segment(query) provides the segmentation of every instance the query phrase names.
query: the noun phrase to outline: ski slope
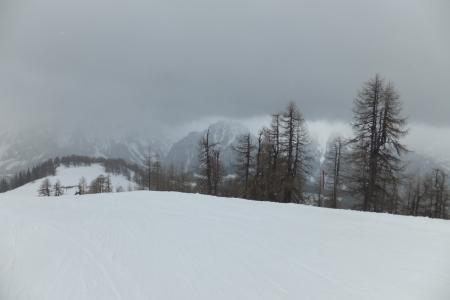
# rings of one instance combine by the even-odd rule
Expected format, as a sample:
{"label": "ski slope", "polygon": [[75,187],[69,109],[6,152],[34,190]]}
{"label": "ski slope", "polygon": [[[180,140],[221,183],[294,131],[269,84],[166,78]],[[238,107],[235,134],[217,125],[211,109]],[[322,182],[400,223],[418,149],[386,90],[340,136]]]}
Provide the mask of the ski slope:
{"label": "ski slope", "polygon": [[139,192],[78,196],[40,197],[16,192],[0,195],[0,299],[91,300],[177,299],[216,300],[313,299],[360,300],[365,299],[450,300],[450,221],[324,209],[297,205],[287,205],[166,192]]}

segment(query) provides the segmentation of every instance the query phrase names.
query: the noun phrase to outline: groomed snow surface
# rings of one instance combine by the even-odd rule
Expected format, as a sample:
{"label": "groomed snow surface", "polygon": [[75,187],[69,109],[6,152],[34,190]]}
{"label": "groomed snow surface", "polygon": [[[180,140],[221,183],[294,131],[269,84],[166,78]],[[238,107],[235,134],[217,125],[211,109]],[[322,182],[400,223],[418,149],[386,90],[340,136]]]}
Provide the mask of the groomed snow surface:
{"label": "groomed snow surface", "polygon": [[316,208],[298,205],[288,205],[211,197],[199,195],[162,192],[138,192],[81,196],[39,197],[25,193],[25,188],[22,193],[12,192],[0,196],[0,299],[90,300],[179,299],[213,300],[312,299],[395,299],[450,300],[450,222],[446,221]]}

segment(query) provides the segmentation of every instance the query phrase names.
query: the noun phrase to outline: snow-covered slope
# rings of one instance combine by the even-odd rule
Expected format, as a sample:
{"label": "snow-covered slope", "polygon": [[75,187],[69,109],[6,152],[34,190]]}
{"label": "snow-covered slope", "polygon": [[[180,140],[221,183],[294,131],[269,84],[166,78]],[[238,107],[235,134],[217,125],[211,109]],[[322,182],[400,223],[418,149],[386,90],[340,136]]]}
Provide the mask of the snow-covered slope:
{"label": "snow-covered slope", "polygon": [[[68,167],[61,166],[57,168],[56,175],[54,176],[50,176],[40,179],[11,191],[6,193],[7,197],[15,195],[33,197],[38,195],[38,191],[42,183],[45,179],[49,179],[51,184],[55,184],[58,179],[63,187],[76,187],[83,176],[88,184],[100,175],[110,176],[113,189],[116,190],[121,186],[125,191],[130,186],[134,188],[135,184],[123,176],[121,175],[106,174],[104,167],[98,164],[94,164],[90,166]],[[78,188],[65,189],[65,194],[74,195]]]}
{"label": "snow-covered slope", "polygon": [[51,131],[41,128],[33,130],[29,129],[13,130],[0,132],[0,176],[8,176],[32,166],[40,163],[46,159],[52,159],[58,156],[65,156],[74,154],[95,157],[116,158],[120,158],[137,163],[141,163],[149,150],[163,157],[168,151],[169,146],[168,142],[149,139],[138,135],[111,136],[84,133]]}
{"label": "snow-covered slope", "polygon": [[190,194],[151,192],[128,193],[40,198],[18,193],[0,195],[0,300],[41,299],[49,300],[174,299],[222,300],[239,299],[248,300],[281,299],[343,299],[446,300],[450,298],[450,225],[448,221],[324,209],[297,205],[288,205],[219,198]]}

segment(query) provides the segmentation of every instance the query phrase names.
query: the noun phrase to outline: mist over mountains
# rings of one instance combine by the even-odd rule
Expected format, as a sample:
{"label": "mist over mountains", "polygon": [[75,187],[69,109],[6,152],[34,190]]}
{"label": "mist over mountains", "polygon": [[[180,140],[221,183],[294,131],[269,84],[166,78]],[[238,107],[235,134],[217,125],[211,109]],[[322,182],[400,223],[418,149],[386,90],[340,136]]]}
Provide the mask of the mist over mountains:
{"label": "mist over mountains", "polygon": [[80,133],[70,132],[53,131],[42,129],[37,129],[30,131],[22,131],[4,132],[0,134],[0,138],[2,142],[0,149],[0,174],[4,176],[12,175],[17,171],[30,167],[39,163],[46,159],[75,154],[95,157],[116,158],[121,158],[133,162],[141,163],[146,153],[150,151],[163,157],[168,150],[170,145],[167,141],[150,139],[140,136],[123,136],[121,137],[112,135],[85,135]]}
{"label": "mist over mountains", "polygon": [[[220,146],[222,161],[227,172],[233,172],[234,157],[233,146],[240,135],[250,133],[256,135],[255,129],[247,127],[236,121],[217,121],[198,131],[191,131],[181,138],[174,140],[167,138],[153,139],[137,134],[128,135],[84,133],[72,131],[54,131],[37,128],[33,130],[25,130],[5,131],[0,134],[2,142],[0,150],[0,176],[7,176],[12,175],[17,171],[22,170],[37,164],[47,159],[74,154],[96,157],[113,158],[121,158],[141,165],[149,153],[159,158],[164,165],[173,167],[182,172],[195,172],[198,166],[198,153],[199,141],[209,128],[213,142]],[[320,151],[318,142],[313,144]]]}
{"label": "mist over mountains", "polygon": [[[83,132],[72,130],[50,130],[45,128],[5,130],[0,133],[0,139],[2,143],[0,149],[0,176],[10,176],[21,170],[34,166],[47,159],[75,154],[94,157],[113,158],[121,158],[141,165],[149,153],[159,158],[166,167],[172,166],[181,172],[194,173],[198,167],[198,154],[199,142],[209,129],[213,141],[220,147],[222,160],[227,173],[234,173],[235,154],[233,148],[239,135],[250,133],[256,138],[257,132],[257,126],[251,123],[247,124],[238,121],[222,120],[200,126],[198,130],[192,130],[176,138],[169,137],[151,138],[142,133],[126,133],[109,132]],[[311,143],[308,147],[308,151],[311,158],[312,176],[316,177],[319,171],[328,140],[334,136],[339,135],[347,136],[350,132],[350,128],[346,125],[341,123],[309,122],[309,130],[311,134]],[[431,143],[430,146],[425,145],[421,151],[416,151],[416,146],[405,157],[408,173],[419,173],[439,166],[450,170],[450,158],[444,154],[433,154]],[[414,144],[414,136],[407,141]],[[266,125],[263,118],[262,125]],[[420,134],[424,133],[418,130]]]}

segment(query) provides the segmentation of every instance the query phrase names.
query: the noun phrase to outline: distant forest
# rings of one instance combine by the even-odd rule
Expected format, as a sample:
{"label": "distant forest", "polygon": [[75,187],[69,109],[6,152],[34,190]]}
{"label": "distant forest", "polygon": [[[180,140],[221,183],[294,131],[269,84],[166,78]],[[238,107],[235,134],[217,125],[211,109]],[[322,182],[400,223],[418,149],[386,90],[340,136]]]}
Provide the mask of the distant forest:
{"label": "distant forest", "polygon": [[[271,123],[267,128],[262,128],[256,136],[249,133],[240,136],[234,146],[235,158],[233,174],[226,174],[221,159],[221,145],[213,141],[208,130],[199,142],[198,149],[199,164],[197,173],[183,173],[175,166],[164,166],[157,156],[149,154],[140,165],[118,159],[92,158],[81,156],[71,156],[49,160],[28,170],[20,172],[11,178],[5,178],[0,181],[0,192],[8,191],[40,178],[54,175],[57,167],[103,164],[106,173],[121,174],[136,184],[132,189],[187,192],[264,201],[306,204],[332,208],[344,208],[342,202],[350,203],[350,208],[357,210],[449,219],[449,202],[448,175],[443,169],[435,168],[424,174],[408,174],[405,170],[406,164],[402,158],[410,150],[400,141],[408,134],[407,121],[402,115],[402,105],[399,94],[392,83],[377,75],[362,86],[354,101],[352,126],[354,135],[350,138],[335,137],[328,143],[319,174],[312,173],[310,153],[306,150],[311,141],[303,114],[294,103],[290,103],[284,111],[273,114]],[[106,175],[89,184],[80,179],[78,194],[112,192]],[[44,182],[39,194],[50,196],[50,188],[57,189],[57,182],[53,188],[49,182]]]}

